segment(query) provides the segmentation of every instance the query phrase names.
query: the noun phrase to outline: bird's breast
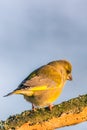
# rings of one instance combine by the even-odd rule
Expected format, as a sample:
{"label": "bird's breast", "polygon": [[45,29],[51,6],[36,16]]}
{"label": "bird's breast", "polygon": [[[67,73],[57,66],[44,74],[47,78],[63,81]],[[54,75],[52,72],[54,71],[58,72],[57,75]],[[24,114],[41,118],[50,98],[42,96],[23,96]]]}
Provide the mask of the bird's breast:
{"label": "bird's breast", "polygon": [[34,95],[30,96],[24,96],[24,98],[28,101],[32,103],[36,106],[42,106],[40,107],[46,106],[50,104],[56,100],[60,95],[62,91],[62,87],[58,87],[60,88],[56,88],[48,90],[36,92],[35,91]]}

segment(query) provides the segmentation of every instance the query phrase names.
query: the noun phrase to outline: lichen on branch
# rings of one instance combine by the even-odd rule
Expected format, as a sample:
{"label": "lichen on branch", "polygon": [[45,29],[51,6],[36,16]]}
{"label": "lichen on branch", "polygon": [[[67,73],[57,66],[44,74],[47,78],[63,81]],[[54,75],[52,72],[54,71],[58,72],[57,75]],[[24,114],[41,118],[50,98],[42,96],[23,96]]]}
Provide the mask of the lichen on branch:
{"label": "lichen on branch", "polygon": [[24,127],[30,130],[37,129],[35,130],[39,130],[40,127],[43,130],[44,130],[44,126],[46,129],[46,126],[48,130],[51,129],[57,128],[69,125],[73,125],[87,120],[87,94],[85,95],[83,95],[76,98],[71,99],[68,101],[62,102],[61,104],[55,105],[51,111],[50,112],[49,108],[42,108],[38,109],[35,111],[30,111],[32,110],[25,111],[20,114],[15,115],[11,116],[5,121],[0,121],[0,130],[23,130],[22,128]]}

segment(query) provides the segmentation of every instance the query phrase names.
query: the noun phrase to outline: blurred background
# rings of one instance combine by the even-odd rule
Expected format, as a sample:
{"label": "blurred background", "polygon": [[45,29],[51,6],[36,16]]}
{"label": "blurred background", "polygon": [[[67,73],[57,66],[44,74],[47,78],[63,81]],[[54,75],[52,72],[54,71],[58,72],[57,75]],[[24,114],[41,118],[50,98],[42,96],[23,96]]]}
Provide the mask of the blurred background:
{"label": "blurred background", "polygon": [[[46,64],[52,60],[67,59],[72,63],[73,67],[73,81],[71,82],[68,81],[65,86],[63,92],[60,97],[55,103],[56,104],[65,101],[83,94],[87,94],[87,58],[86,60],[87,54],[87,0],[72,0],[74,1],[66,0],[43,0],[45,1],[37,0],[1,0],[0,3],[0,120],[5,120],[11,115],[21,113],[22,111],[31,109],[31,104],[25,101],[21,95],[15,95],[4,98],[3,96],[9,92],[15,89],[26,76],[35,69],[42,65]],[[60,128],[60,130],[70,130],[68,129],[75,130],[85,130],[87,127],[87,122],[76,125],[68,127]]]}

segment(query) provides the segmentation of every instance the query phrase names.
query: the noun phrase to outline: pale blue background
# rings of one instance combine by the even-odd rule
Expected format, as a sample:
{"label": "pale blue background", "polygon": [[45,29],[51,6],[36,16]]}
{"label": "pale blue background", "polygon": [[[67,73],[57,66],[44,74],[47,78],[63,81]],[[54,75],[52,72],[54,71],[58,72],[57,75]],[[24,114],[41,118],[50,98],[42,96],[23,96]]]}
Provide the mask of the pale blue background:
{"label": "pale blue background", "polygon": [[[11,115],[18,113],[20,113],[25,110],[31,109],[31,104],[26,102],[21,95],[15,95],[5,98],[2,96],[15,89],[24,78],[31,72],[38,67],[47,63],[50,61],[60,59],[68,59],[72,63],[73,67],[73,81],[67,83],[62,94],[59,99],[56,103],[61,103],[61,102],[77,96],[83,94],[87,93],[87,36],[87,0],[42,0],[44,1],[38,0],[1,0],[0,3],[0,120],[4,120]],[[67,129],[76,130],[83,130],[87,129],[87,122],[75,126],[60,128],[60,130],[69,130]]]}

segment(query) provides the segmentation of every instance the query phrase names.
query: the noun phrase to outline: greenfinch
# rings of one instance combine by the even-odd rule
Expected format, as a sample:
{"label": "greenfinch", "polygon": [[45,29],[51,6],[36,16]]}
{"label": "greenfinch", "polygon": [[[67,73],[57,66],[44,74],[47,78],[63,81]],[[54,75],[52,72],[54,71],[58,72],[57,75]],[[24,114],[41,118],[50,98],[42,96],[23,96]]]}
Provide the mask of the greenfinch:
{"label": "greenfinch", "polygon": [[49,106],[50,111],[52,108],[52,104],[60,95],[65,84],[67,80],[72,80],[72,73],[71,75],[72,70],[72,66],[70,62],[65,60],[56,60],[58,61],[53,61],[35,70],[31,73],[30,73],[28,77],[23,80],[19,85],[17,89],[16,89],[10,93],[4,96],[8,96],[12,94],[19,94],[23,95],[26,100],[32,103],[32,108],[34,111],[35,107],[42,107]]}

